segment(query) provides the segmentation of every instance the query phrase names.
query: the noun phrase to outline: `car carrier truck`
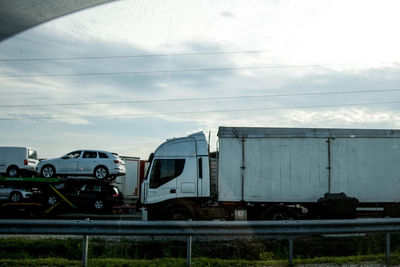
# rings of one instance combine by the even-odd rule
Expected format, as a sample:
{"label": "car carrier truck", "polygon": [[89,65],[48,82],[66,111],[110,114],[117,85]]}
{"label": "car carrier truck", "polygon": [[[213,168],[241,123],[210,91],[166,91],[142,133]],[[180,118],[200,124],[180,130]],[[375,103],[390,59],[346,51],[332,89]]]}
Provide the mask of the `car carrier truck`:
{"label": "car carrier truck", "polygon": [[141,201],[143,214],[150,220],[164,219],[177,220],[210,220],[214,219],[227,220],[255,220],[299,218],[352,218],[358,214],[372,213],[381,216],[396,216],[400,214],[400,130],[348,129],[273,128],[219,127],[217,152],[209,153],[209,148],[204,134],[200,132],[181,138],[171,139],[160,145],[149,158],[151,164],[141,189]]}

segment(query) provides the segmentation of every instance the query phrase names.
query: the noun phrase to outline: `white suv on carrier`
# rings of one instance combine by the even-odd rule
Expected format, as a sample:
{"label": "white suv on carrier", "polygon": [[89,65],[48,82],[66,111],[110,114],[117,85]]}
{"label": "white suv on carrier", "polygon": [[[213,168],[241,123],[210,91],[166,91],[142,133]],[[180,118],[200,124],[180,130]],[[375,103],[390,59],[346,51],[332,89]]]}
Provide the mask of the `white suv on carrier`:
{"label": "white suv on carrier", "polygon": [[99,180],[108,179],[115,179],[117,176],[126,174],[125,162],[119,158],[117,154],[104,151],[94,150],[77,150],[58,158],[43,160],[37,165],[37,173],[43,177],[48,178],[59,176],[93,176]]}

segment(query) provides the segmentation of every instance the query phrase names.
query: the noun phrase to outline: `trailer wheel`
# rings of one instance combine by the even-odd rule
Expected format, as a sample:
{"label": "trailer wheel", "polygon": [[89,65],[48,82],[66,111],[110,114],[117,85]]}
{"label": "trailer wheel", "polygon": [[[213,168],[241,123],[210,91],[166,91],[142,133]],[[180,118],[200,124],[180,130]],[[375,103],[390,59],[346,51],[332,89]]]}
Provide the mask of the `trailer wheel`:
{"label": "trailer wheel", "polygon": [[287,207],[282,205],[278,205],[280,206],[273,207],[265,212],[263,217],[266,219],[273,220],[287,220],[290,218],[294,218],[295,216],[291,210]]}
{"label": "trailer wheel", "polygon": [[108,177],[108,171],[106,167],[102,166],[99,166],[95,168],[94,173],[94,177],[98,179],[98,180],[102,180]]}
{"label": "trailer wheel", "polygon": [[273,220],[285,220],[289,219],[289,217],[286,211],[282,210],[277,210],[273,211],[270,215],[270,218]]}
{"label": "trailer wheel", "polygon": [[12,177],[17,177],[19,173],[19,168],[16,166],[10,166],[7,170],[7,176]]}
{"label": "trailer wheel", "polygon": [[55,170],[53,166],[49,165],[45,165],[41,170],[41,176],[45,178],[51,178],[55,176]]}
{"label": "trailer wheel", "polygon": [[20,192],[14,191],[15,192],[11,192],[9,197],[11,202],[16,203],[20,202],[22,199],[22,194]]}

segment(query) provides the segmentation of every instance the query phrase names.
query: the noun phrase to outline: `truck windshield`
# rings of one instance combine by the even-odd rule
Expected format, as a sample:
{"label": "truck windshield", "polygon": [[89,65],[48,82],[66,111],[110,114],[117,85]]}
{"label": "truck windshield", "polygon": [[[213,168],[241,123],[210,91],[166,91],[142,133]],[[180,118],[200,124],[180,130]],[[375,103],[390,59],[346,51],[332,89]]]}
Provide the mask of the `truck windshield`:
{"label": "truck windshield", "polygon": [[185,163],[185,159],[157,159],[153,161],[153,166],[151,171],[150,180],[150,188],[157,188],[182,174],[184,167]]}

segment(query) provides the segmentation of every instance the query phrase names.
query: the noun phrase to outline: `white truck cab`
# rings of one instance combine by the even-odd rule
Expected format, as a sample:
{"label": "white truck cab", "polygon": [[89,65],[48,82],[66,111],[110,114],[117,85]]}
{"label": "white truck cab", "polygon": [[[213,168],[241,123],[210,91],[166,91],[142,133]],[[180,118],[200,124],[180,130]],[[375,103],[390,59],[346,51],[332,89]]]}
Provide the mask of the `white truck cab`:
{"label": "white truck cab", "polygon": [[142,204],[148,204],[157,203],[182,198],[197,198],[210,197],[208,145],[204,133],[200,132],[181,138],[176,138],[168,140],[157,148],[153,155],[149,171],[147,176],[142,184]]}

